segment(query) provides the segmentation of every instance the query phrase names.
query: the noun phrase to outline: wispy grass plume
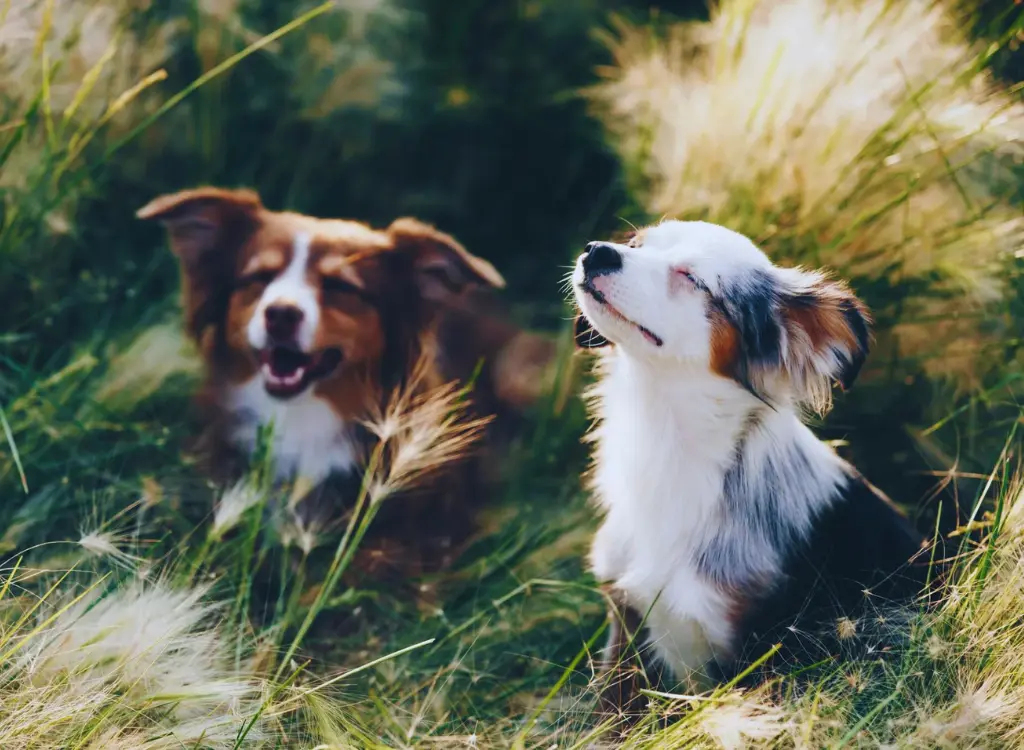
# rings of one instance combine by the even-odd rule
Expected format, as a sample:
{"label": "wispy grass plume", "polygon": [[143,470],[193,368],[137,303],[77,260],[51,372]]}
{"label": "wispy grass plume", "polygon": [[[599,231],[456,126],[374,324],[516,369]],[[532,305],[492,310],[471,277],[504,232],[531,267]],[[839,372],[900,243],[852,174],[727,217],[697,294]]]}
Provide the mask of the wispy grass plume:
{"label": "wispy grass plume", "polygon": [[478,438],[489,420],[485,418],[467,418],[466,388],[457,383],[435,384],[430,382],[431,365],[425,357],[416,364],[405,383],[394,390],[381,405],[367,404],[371,411],[364,425],[377,440],[369,455],[360,491],[323,582],[282,659],[277,674],[278,678],[300,646],[305,635],[334,592],[384,501],[401,502],[400,492],[414,488],[438,471],[463,457]]}
{"label": "wispy grass plume", "polygon": [[[6,617],[1,639],[6,651],[0,666],[4,681],[0,694],[0,745],[6,748],[129,747],[180,747],[196,743],[209,748],[232,748],[239,728],[256,710],[267,685],[250,672],[233,670],[228,658],[228,646],[217,631],[217,607],[207,602],[205,588],[177,590],[163,583],[132,583],[117,589],[104,589],[101,580],[77,595],[68,578],[63,585],[49,590],[33,619]],[[9,614],[17,611],[14,591],[24,584],[10,581],[25,574],[6,570],[3,609]],[[262,731],[253,735],[254,739],[265,737]],[[5,648],[16,643],[20,649]]]}
{"label": "wispy grass plume", "polygon": [[[993,326],[982,314],[1007,291],[1001,282],[1009,261],[1024,242],[1024,219],[1006,198],[1017,182],[1012,168],[1021,161],[1024,108],[1017,95],[997,87],[983,67],[986,54],[967,42],[958,19],[932,0],[833,2],[826,0],[725,0],[714,5],[708,23],[679,24],[657,31],[620,22],[610,43],[616,63],[603,71],[604,82],[592,91],[603,119],[626,160],[633,165],[640,201],[652,216],[710,219],[755,237],[775,259],[831,267],[851,279],[879,316],[880,350],[895,360],[970,387],[987,372]],[[876,356],[876,373],[887,364]]]}

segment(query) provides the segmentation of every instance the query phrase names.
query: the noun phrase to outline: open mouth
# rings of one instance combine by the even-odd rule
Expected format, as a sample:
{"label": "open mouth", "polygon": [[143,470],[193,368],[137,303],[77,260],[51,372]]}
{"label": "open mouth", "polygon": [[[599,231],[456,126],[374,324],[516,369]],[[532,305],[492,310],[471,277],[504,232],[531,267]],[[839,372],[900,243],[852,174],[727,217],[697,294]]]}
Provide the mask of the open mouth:
{"label": "open mouth", "polygon": [[312,353],[306,353],[292,346],[275,345],[258,352],[266,391],[271,395],[278,398],[288,398],[303,392],[310,384],[331,374],[342,361],[342,351],[334,348]]}
{"label": "open mouth", "polygon": [[582,287],[590,296],[604,307],[610,314],[636,329],[650,342],[660,348],[663,344],[663,340],[657,335],[644,326],[639,324],[628,318],[607,301],[605,294],[599,290],[588,279],[583,282]]}

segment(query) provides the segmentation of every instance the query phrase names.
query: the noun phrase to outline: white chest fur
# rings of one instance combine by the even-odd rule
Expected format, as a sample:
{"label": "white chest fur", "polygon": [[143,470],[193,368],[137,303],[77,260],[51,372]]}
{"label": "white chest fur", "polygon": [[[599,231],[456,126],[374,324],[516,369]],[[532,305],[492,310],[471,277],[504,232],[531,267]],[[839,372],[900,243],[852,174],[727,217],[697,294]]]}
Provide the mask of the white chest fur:
{"label": "white chest fur", "polygon": [[356,466],[358,457],[350,426],[336,414],[329,404],[308,391],[288,400],[278,400],[268,395],[259,377],[253,379],[228,391],[228,402],[234,421],[231,437],[238,446],[250,452],[256,448],[260,428],[272,427],[272,449],[276,474],[280,478],[301,478],[313,484],[320,482],[332,473],[349,471]]}
{"label": "white chest fur", "polygon": [[[729,596],[709,577],[699,558],[711,540],[726,534],[742,537],[746,529],[725,516],[723,489],[725,476],[737,459],[737,448],[753,410],[763,405],[732,382],[705,372],[680,372],[679,365],[640,364],[619,352],[608,352],[602,364],[603,377],[595,389],[596,448],[593,492],[605,516],[592,546],[591,563],[597,579],[614,585],[634,608],[645,615],[653,651],[680,679],[699,683],[703,666],[716,657],[728,658],[733,641]],[[822,460],[823,474],[805,478],[783,510],[796,530],[809,525],[815,502],[828,502],[838,478],[839,459],[815,438],[792,412],[784,409],[770,413],[756,440],[748,441],[744,453],[755,465],[768,455],[796,443]],[[736,540],[743,557],[736,565],[771,575],[779,561],[777,551],[753,536]]]}

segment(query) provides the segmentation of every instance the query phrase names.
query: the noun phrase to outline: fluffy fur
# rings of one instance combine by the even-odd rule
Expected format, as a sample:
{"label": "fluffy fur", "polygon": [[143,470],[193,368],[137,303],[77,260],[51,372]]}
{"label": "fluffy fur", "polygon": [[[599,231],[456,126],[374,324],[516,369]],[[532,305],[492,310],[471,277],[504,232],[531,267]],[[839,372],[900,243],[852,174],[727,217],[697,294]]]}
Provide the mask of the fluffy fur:
{"label": "fluffy fur", "polygon": [[[571,277],[578,306],[577,343],[600,351],[599,380],[592,393],[594,456],[592,492],[605,517],[592,546],[591,563],[596,577],[609,585],[615,602],[609,664],[623,666],[628,634],[643,620],[649,654],[678,680],[694,686],[733,675],[779,642],[783,645],[768,669],[810,656],[817,660],[832,653],[826,634],[844,617],[857,619],[885,601],[906,599],[921,590],[923,571],[908,565],[924,541],[899,512],[801,422],[802,406],[824,410],[833,381],[849,388],[867,356],[870,322],[866,310],[846,286],[815,272],[777,267],[748,239],[723,227],[701,222],[668,221],[640,233],[628,244],[590,243]],[[620,674],[605,697],[606,708],[624,709],[634,695]]]}
{"label": "fluffy fur", "polygon": [[[484,363],[473,398],[486,413],[513,412],[528,404],[541,388],[541,376],[526,386],[514,375],[542,372],[552,354],[552,343],[524,333],[497,317],[481,315],[471,290],[503,287],[503,279],[490,263],[467,252],[454,238],[412,218],[400,218],[381,231],[357,222],[268,210],[253,191],[205,187],[159,197],[140,210],[139,217],[164,223],[182,269],[185,328],[200,348],[207,376],[201,399],[208,427],[201,447],[210,470],[225,483],[236,480],[262,433],[270,429],[273,463],[278,479],[314,489],[298,506],[305,520],[325,521],[354,498],[372,437],[363,425],[397,389],[414,388],[426,393],[450,381],[467,378],[480,361]],[[401,503],[400,522],[415,538],[436,530],[445,549],[466,525],[465,500],[472,498],[475,466],[449,470],[432,492],[418,492],[421,501]],[[452,328],[459,330],[458,347],[452,343]]]}

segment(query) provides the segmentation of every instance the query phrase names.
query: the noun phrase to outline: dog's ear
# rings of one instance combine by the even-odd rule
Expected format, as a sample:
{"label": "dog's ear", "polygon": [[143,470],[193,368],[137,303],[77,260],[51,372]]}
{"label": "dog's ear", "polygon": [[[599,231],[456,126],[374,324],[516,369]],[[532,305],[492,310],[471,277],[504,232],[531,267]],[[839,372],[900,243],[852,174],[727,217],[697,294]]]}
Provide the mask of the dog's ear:
{"label": "dog's ear", "polygon": [[828,406],[833,383],[845,391],[852,387],[868,355],[871,341],[871,317],[865,306],[844,282],[829,279],[824,273],[793,269],[777,269],[779,310],[784,332],[782,357],[783,365],[798,397],[821,411]]}
{"label": "dog's ear", "polygon": [[167,228],[172,249],[179,260],[183,271],[183,289],[186,329],[198,341],[207,326],[217,323],[226,315],[228,300],[236,269],[238,252],[257,226],[262,205],[257,194],[249,190],[230,190],[212,187],[201,187],[158,197],[137,212],[138,218],[160,222]]}
{"label": "dog's ear", "polygon": [[252,229],[256,216],[262,207],[258,194],[250,190],[231,190],[212,187],[200,187],[158,197],[139,210],[137,214],[139,219],[160,221],[167,228],[174,253],[187,265],[198,263],[209,253],[224,250],[240,243],[241,236]]}
{"label": "dog's ear", "polygon": [[770,271],[752,273],[724,296],[723,310],[737,334],[738,352],[732,374],[745,387],[760,398],[770,401],[773,380],[784,379],[797,400],[823,413],[829,406],[833,383],[845,390],[852,386],[867,356],[870,345],[870,314],[845,283],[831,280],[822,273],[795,268],[775,268]]}
{"label": "dog's ear", "polygon": [[827,382],[834,381],[844,390],[848,390],[855,382],[870,349],[871,329],[871,317],[866,308],[845,283],[827,278],[823,273],[787,268],[789,272],[781,294],[782,310],[787,332],[788,360],[805,371],[808,378],[817,377]]}
{"label": "dog's ear", "polygon": [[499,288],[505,287],[504,279],[489,262],[470,253],[452,237],[427,224],[412,218],[401,218],[394,221],[387,230],[393,238],[395,249],[409,257],[417,285],[424,299],[434,302],[447,302],[461,293],[471,285]]}
{"label": "dog's ear", "polygon": [[591,349],[609,346],[611,342],[599,333],[582,313],[578,313],[575,319],[574,328],[574,340],[577,347],[583,349]]}

